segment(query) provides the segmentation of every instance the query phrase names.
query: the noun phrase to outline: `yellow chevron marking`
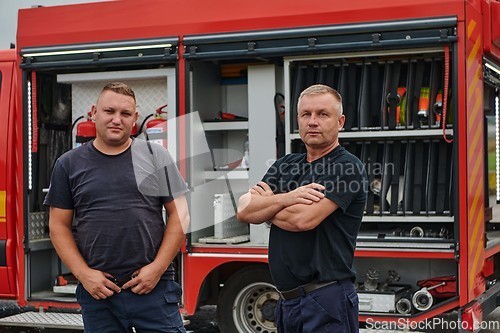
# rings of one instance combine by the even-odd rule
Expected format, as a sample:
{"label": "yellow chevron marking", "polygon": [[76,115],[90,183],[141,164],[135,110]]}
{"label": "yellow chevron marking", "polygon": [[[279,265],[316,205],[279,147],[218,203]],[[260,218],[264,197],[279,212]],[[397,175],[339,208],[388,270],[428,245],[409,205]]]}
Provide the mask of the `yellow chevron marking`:
{"label": "yellow chevron marking", "polygon": [[[477,211],[475,211],[477,207],[476,208],[481,192],[481,186],[477,186],[476,189],[474,196],[473,203],[472,203],[469,216],[475,216],[476,212]],[[470,182],[469,186],[472,190],[472,182]],[[475,177],[470,177],[475,179],[477,178]]]}
{"label": "yellow chevron marking", "polygon": [[478,65],[471,79],[471,81],[468,90],[468,98],[471,98],[477,89],[479,85],[480,79],[481,70],[481,66]]}
{"label": "yellow chevron marking", "polygon": [[472,34],[477,24],[475,20],[471,20],[468,25],[467,30],[467,38],[471,38],[470,37]]}
{"label": "yellow chevron marking", "polygon": [[474,95],[469,95],[468,97],[469,101],[474,100],[474,104],[472,107],[471,113],[468,120],[468,131],[469,133],[473,131],[472,127],[475,123],[478,118],[479,112],[481,109],[482,97],[480,97],[479,88],[477,85],[476,90]]}
{"label": "yellow chevron marking", "polygon": [[[472,233],[470,237],[470,240],[471,244],[475,244],[476,240],[476,238],[478,235],[480,223],[478,223],[479,219],[479,216],[476,218],[473,217],[475,216],[471,214],[471,216],[469,224],[470,227],[473,223],[473,228]],[[475,198],[474,196],[473,206],[476,206],[481,192],[481,188],[479,185],[476,189]],[[481,210],[479,209],[478,215],[481,215]]]}
{"label": "yellow chevron marking", "polygon": [[476,57],[481,46],[481,36],[479,36],[476,41],[467,59],[467,70],[469,70],[470,69],[472,65],[474,60]]}
{"label": "yellow chevron marking", "polygon": [[[476,130],[474,134],[473,141],[472,139],[471,145],[468,150],[469,156],[473,156],[477,145],[478,144],[480,135],[479,134],[483,131],[477,130]],[[470,174],[469,177],[473,175],[474,174]]]}
{"label": "yellow chevron marking", "polygon": [[5,220],[6,214],[6,191],[0,191],[0,222],[6,222],[6,218]]}
{"label": "yellow chevron marking", "polygon": [[[477,275],[477,270],[480,257],[480,254],[483,252],[479,249],[477,249],[474,258],[472,266],[470,270],[468,271],[470,272],[469,277],[469,290],[472,290],[474,282],[475,282],[475,275]],[[477,247],[481,246],[482,242],[482,237],[478,242],[477,244],[473,244]]]}

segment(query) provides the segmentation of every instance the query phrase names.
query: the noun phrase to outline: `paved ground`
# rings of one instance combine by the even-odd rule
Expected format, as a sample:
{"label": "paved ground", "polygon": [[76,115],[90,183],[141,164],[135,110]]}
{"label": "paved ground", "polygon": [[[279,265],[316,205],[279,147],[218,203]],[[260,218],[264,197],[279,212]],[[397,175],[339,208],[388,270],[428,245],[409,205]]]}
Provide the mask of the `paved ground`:
{"label": "paved ground", "polygon": [[[195,316],[187,318],[191,323],[185,327],[188,333],[220,333],[216,321],[216,306],[204,306],[197,312]],[[0,328],[0,333],[61,333],[61,330],[56,330],[32,328]],[[16,309],[10,304],[5,305],[0,300],[0,317],[12,314]],[[496,326],[500,321],[500,307],[486,318],[486,322],[492,321]],[[500,329],[488,329],[480,331],[482,333],[500,333]],[[365,333],[377,333],[381,332],[386,333],[391,333],[391,331],[385,330],[386,331],[364,330]],[[64,331],[64,333],[81,333],[81,331]]]}
{"label": "paved ground", "polygon": [[197,312],[195,316],[187,318],[191,323],[185,327],[188,333],[192,332],[193,333],[218,333],[220,332],[217,326],[216,317],[216,306],[203,306]]}
{"label": "paved ground", "polygon": [[[216,317],[216,306],[204,306],[197,312],[195,317],[187,318],[191,320],[191,324],[186,327],[187,331],[193,333],[220,333],[219,329],[217,328]],[[485,319],[485,326],[490,321],[489,327],[500,327],[500,306]],[[481,331],[481,333],[500,333],[500,329],[486,329]],[[364,330],[365,333],[370,333],[381,332],[383,331],[368,330]],[[392,333],[389,331],[385,330],[384,333]],[[439,333],[444,333],[446,332],[440,331]]]}
{"label": "paved ground", "polygon": [[[216,323],[216,306],[204,306],[197,312],[195,316],[189,318],[190,324],[186,326],[187,333],[220,333]],[[0,333],[74,333],[83,333],[80,331],[75,331],[56,329],[26,328],[6,327],[0,327]],[[19,313],[20,310],[14,302],[10,302],[0,301],[0,318]]]}

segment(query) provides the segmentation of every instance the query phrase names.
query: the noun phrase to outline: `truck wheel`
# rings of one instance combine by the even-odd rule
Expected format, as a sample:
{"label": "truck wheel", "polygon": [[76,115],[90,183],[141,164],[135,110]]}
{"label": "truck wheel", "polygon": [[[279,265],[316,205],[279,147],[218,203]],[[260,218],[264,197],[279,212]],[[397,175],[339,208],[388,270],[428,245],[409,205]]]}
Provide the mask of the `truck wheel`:
{"label": "truck wheel", "polygon": [[219,298],[217,308],[218,325],[221,333],[266,333],[277,332],[275,321],[275,309],[279,296],[275,289],[269,272],[267,268],[259,267],[249,267],[241,270],[230,277],[225,283]]}

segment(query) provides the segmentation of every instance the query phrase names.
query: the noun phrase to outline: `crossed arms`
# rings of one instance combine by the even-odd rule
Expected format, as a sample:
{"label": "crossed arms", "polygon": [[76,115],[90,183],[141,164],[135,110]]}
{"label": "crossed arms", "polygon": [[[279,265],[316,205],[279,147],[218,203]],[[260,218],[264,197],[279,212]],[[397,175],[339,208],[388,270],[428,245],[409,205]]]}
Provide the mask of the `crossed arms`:
{"label": "crossed arms", "polygon": [[317,226],[329,215],[338,208],[337,204],[328,198],[321,192],[325,189],[322,185],[315,183],[308,184],[286,193],[274,194],[269,185],[264,182],[260,182],[239,198],[237,213],[237,217],[239,221],[253,224],[259,224],[269,220],[278,227],[285,230],[295,232],[311,230]]}

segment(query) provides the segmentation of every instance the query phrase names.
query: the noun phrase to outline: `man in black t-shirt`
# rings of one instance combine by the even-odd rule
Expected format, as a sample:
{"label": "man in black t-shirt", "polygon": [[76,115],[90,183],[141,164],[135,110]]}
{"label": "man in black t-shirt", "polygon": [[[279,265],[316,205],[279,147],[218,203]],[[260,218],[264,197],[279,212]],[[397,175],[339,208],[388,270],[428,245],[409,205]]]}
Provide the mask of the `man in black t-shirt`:
{"label": "man in black t-shirt", "polygon": [[[130,135],[137,118],[135,93],[124,83],[110,83],[103,88],[96,103],[92,108],[92,118],[95,123],[97,135],[95,139],[62,155],[55,164],[48,193],[44,204],[50,206],[50,217],[49,222],[51,239],[58,254],[62,260],[79,281],[76,292],[77,301],[81,304],[85,332],[131,332],[133,327],[138,332],[185,332],[178,307],[181,293],[180,286],[174,280],[175,273],[171,264],[178,251],[189,223],[189,217],[185,195],[187,187],[167,150],[161,146],[138,139],[132,139]],[[163,218],[163,207],[169,217],[166,223]]]}
{"label": "man in black t-shirt", "polygon": [[338,134],[343,126],[345,117],[342,111],[342,100],[337,91],[325,85],[314,85],[302,91],[298,103],[298,122],[300,136],[306,147],[306,154],[289,154],[274,163],[260,182],[241,197],[238,206],[238,219],[243,222],[258,224],[268,220],[272,222],[269,243],[269,265],[272,277],[281,296],[276,308],[276,322],[279,333],[309,333],[324,332],[347,333],[358,332],[358,299],[353,283],[356,277],[353,265],[355,242],[361,222],[367,195],[367,181],[363,163],[339,145]]}

